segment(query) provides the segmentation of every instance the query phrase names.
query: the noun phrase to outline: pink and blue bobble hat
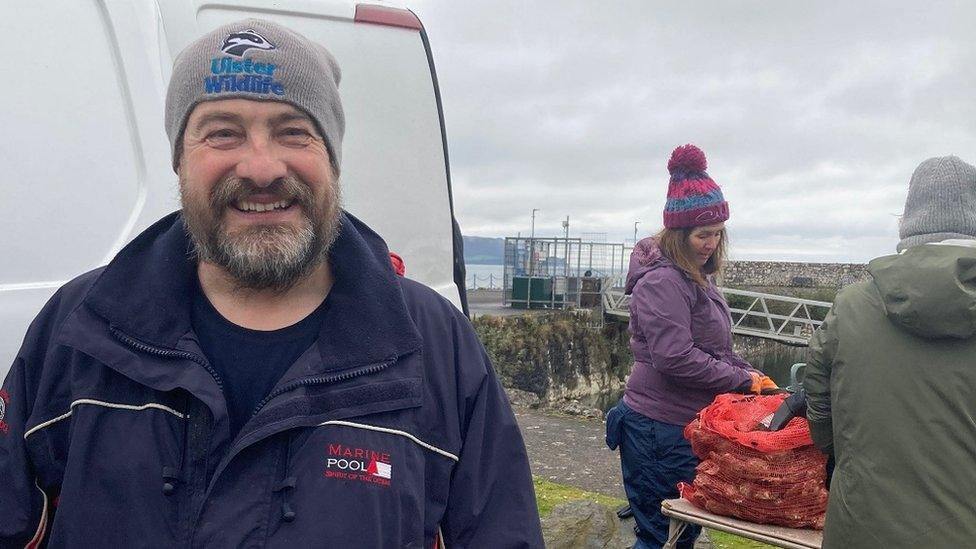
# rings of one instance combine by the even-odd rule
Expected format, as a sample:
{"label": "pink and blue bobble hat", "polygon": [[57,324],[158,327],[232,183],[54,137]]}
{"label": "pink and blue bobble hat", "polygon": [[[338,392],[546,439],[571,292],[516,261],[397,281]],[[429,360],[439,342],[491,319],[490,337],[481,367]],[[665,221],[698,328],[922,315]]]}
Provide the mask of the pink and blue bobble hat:
{"label": "pink and blue bobble hat", "polygon": [[719,187],[706,173],[707,163],[704,152],[693,144],[678,146],[673,152],[668,163],[668,169],[671,175],[665,208],[663,215],[665,228],[688,228],[715,224],[726,221],[729,217],[729,207]]}

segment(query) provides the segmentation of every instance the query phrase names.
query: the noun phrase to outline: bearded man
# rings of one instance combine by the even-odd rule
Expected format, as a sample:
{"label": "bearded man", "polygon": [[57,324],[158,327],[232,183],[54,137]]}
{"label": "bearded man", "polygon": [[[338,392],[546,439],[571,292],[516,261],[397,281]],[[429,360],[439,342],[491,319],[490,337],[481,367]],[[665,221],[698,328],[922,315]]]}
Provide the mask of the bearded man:
{"label": "bearded man", "polygon": [[221,26],[187,47],[176,60],[166,102],[166,122],[183,209],[160,220],[123,249],[109,265],[72,280],[57,292],[33,323],[3,387],[5,432],[0,435],[0,546],[185,547],[543,547],[525,449],[510,408],[487,359],[466,318],[432,290],[395,275],[383,239],[340,207],[339,177],[344,119],[338,89],[340,70],[328,51],[289,29],[258,19]]}

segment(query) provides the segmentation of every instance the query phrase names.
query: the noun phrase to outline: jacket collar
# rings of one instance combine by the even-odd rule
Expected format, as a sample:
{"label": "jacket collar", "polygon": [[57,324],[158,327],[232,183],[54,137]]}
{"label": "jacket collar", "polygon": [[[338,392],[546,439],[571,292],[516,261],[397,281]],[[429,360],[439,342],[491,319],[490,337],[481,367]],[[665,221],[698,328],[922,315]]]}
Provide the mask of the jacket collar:
{"label": "jacket collar", "polygon": [[[647,237],[638,242],[632,250],[625,286],[625,294],[630,295],[642,277],[648,273],[659,268],[670,268],[680,273],[690,285],[698,286],[688,273],[679,267],[663,253],[658,242],[655,237]],[[713,298],[720,293],[715,287],[713,276],[709,275],[705,278],[709,285],[705,289],[707,293],[713,294]]]}
{"label": "jacket collar", "polygon": [[[360,365],[390,361],[421,348],[422,339],[407,311],[401,288],[390,263],[387,247],[380,237],[355,217],[343,212],[339,235],[330,252],[330,261],[335,280],[330,293],[328,310],[322,324],[329,323],[327,337],[319,337],[317,343],[324,370],[339,370]],[[85,305],[115,328],[143,342],[165,348],[175,348],[191,330],[190,305],[196,274],[196,265],[180,212],[174,212],[151,226],[122,250],[104,270],[85,298]]]}
{"label": "jacket collar", "polygon": [[638,242],[633,249],[630,258],[628,273],[626,278],[625,291],[626,294],[632,294],[634,288],[639,280],[647,273],[661,266],[671,264],[670,260],[663,254],[656,240],[652,237],[648,237]]}

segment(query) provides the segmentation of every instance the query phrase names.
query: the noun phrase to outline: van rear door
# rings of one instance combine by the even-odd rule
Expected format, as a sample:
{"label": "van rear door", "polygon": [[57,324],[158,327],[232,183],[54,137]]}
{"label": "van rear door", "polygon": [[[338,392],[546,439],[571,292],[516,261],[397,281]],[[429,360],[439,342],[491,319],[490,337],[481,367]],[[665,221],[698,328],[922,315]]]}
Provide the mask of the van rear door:
{"label": "van rear door", "polygon": [[171,168],[163,121],[164,97],[173,57],[194,38],[222,24],[249,17],[273,19],[329,47],[343,71],[340,86],[347,121],[341,181],[345,208],[374,228],[405,261],[408,277],[429,285],[466,312],[461,241],[453,215],[445,131],[437,83],[427,38],[419,21],[409,11],[354,3],[305,1],[197,3],[184,0],[108,0],[101,3],[61,3],[56,11],[38,3],[23,3],[0,19],[0,30],[8,41],[4,63],[8,73],[16,76],[5,89],[0,106],[0,125],[8,135],[0,154],[5,169],[0,177],[4,198],[0,203],[0,316],[0,375],[11,363],[29,323],[57,287],[81,273],[108,262],[123,245],[158,218],[179,207],[177,179]]}

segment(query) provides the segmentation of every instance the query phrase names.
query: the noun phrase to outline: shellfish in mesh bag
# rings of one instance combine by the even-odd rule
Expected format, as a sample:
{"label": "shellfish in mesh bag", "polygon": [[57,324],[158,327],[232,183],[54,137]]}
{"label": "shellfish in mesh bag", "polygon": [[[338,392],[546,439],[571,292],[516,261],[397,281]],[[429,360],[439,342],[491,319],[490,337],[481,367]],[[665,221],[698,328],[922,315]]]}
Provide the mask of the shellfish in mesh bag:
{"label": "shellfish in mesh bag", "polygon": [[724,394],[718,396],[683,431],[700,461],[693,484],[680,483],[678,487],[682,497],[710,512],[758,523],[800,528],[822,529],[827,501],[825,464],[827,459],[813,444],[806,419],[796,416],[780,431],[767,431],[760,422],[778,409],[786,395],[756,395]]}

